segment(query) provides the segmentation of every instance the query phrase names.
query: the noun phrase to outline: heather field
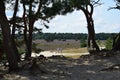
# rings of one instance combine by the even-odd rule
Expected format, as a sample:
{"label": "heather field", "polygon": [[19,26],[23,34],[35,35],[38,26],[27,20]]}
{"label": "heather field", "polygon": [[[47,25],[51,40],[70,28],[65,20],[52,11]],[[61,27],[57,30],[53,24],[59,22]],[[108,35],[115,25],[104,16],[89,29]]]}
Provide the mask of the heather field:
{"label": "heather field", "polygon": [[[66,53],[84,53],[88,52],[86,47],[80,47],[81,43],[81,41],[79,40],[67,39],[69,40],[56,40],[49,42],[46,41],[42,39],[38,40],[34,40],[33,43],[37,44],[37,48],[42,49],[44,51],[56,51],[58,47],[59,48],[62,48],[62,51]],[[98,42],[97,42],[100,48],[105,48],[105,40],[102,41],[102,40]]]}
{"label": "heather field", "polygon": [[34,40],[33,43],[37,44],[37,48],[39,48],[46,51],[49,50],[56,50],[58,48],[62,48],[64,51],[64,49],[73,48],[75,49],[80,48],[80,40],[64,40],[66,41],[62,40],[55,40],[51,42],[48,42],[44,40]]}

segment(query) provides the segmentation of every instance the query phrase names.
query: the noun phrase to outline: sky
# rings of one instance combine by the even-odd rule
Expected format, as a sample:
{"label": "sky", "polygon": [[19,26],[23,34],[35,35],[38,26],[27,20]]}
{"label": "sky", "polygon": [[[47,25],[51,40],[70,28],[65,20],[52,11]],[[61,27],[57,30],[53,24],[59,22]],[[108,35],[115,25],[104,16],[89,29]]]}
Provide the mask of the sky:
{"label": "sky", "polygon": [[[114,11],[113,9],[108,11],[109,8],[115,6],[115,4],[114,0],[101,0],[101,3],[104,3],[100,6],[98,6],[94,8],[94,12],[93,16],[95,28],[95,32],[98,33],[116,33],[120,32],[120,11],[116,9]],[[87,30],[87,26],[86,19],[82,11],[75,11],[72,13],[68,13],[67,15],[63,16],[57,16],[53,19],[50,21],[49,26],[50,26],[49,29],[44,28],[41,26],[43,28],[43,32],[52,33],[56,33],[54,32],[59,33],[85,33],[89,32]]]}
{"label": "sky", "polygon": [[[63,15],[59,15],[52,19],[48,25],[49,25],[49,28],[48,29],[44,27],[44,26],[39,23],[41,22],[36,22],[35,25],[36,27],[44,29],[41,31],[44,33],[85,33],[89,32],[87,30],[87,26],[86,19],[82,11],[75,11],[72,13],[67,13],[69,14],[62,16]],[[115,6],[115,4],[114,0],[101,0],[101,4],[102,2],[103,4],[94,8],[94,12],[93,16],[95,28],[95,32],[98,33],[116,33],[120,32],[120,10],[114,9],[108,11],[109,8]],[[7,12],[7,15],[10,16],[13,14],[11,12]],[[23,13],[22,11],[17,14],[21,15]]]}

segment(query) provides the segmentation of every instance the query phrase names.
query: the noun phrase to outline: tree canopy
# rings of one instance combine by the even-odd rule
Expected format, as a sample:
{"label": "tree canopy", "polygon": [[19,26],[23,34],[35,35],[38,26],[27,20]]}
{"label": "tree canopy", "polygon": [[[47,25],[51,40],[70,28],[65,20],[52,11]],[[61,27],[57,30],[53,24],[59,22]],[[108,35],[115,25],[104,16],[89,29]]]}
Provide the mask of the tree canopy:
{"label": "tree canopy", "polygon": [[116,2],[116,7],[114,8],[119,9],[120,9],[120,0],[115,0]]}

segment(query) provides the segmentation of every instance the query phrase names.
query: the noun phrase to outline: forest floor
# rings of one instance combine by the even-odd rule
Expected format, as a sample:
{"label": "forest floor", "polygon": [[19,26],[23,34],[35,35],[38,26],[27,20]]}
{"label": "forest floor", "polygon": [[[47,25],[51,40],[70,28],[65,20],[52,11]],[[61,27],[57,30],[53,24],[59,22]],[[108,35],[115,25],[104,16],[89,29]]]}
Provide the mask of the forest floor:
{"label": "forest floor", "polygon": [[[22,65],[21,70],[18,72],[11,73],[7,73],[7,69],[3,66],[0,66],[0,80],[120,80],[120,52],[115,52],[117,53],[116,55],[108,56],[101,56],[91,55],[86,55],[82,56],[79,58],[75,58],[65,57],[61,55],[55,55],[50,57],[50,56],[45,57],[41,56],[37,57],[38,58],[33,58],[33,59],[30,63],[30,61],[22,61],[22,62],[18,64]],[[37,62],[34,66],[34,59]],[[49,55],[49,53],[46,53],[46,56],[47,54]]]}

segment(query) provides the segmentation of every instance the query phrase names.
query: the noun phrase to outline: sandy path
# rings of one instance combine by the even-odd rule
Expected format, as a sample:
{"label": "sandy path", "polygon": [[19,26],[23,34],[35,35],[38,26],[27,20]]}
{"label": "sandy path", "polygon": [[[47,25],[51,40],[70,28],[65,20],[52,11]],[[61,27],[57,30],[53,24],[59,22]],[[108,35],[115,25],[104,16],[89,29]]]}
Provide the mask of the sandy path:
{"label": "sandy path", "polygon": [[86,55],[90,53],[59,53],[48,51],[44,51],[38,54],[34,53],[32,53],[32,57],[41,56],[39,55],[44,55],[45,57],[49,57],[54,55],[58,55],[69,56],[75,56],[79,55],[77,56]]}

